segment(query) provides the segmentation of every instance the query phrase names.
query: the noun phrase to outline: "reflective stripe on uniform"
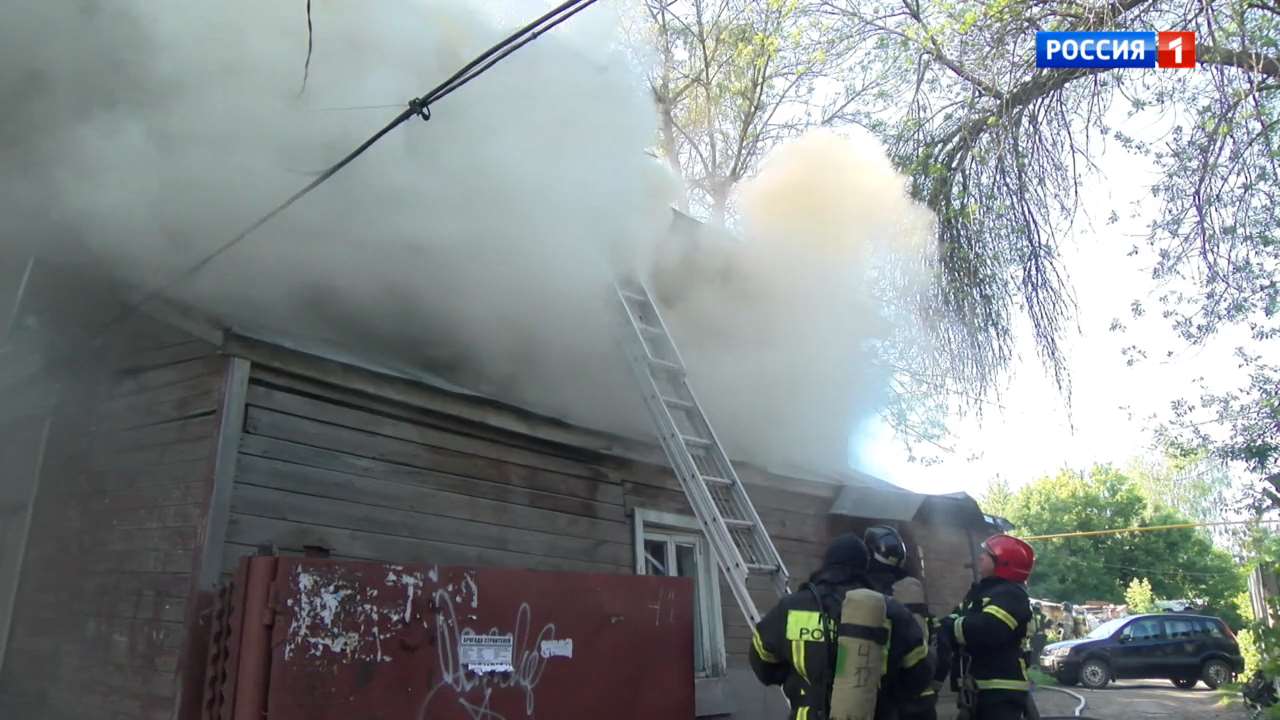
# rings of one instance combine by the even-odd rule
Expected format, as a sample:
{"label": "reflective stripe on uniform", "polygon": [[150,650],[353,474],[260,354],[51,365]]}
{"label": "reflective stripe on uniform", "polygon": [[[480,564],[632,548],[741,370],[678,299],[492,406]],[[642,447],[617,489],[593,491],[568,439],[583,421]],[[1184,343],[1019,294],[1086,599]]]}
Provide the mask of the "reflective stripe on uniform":
{"label": "reflective stripe on uniform", "polygon": [[804,641],[798,640],[792,641],[792,661],[795,668],[799,675],[808,683],[809,679],[807,675],[806,663],[805,659],[806,653],[806,646]]}
{"label": "reflective stripe on uniform", "polygon": [[825,641],[825,626],[821,613],[814,611],[792,610],[787,614],[786,639],[793,641]]}
{"label": "reflective stripe on uniform", "polygon": [[888,660],[892,643],[893,625],[892,620],[886,616],[883,625],[886,631],[886,639],[882,663],[882,676],[888,675]]}
{"label": "reflective stripe on uniform", "polygon": [[810,708],[807,706],[801,706],[797,711],[796,720],[808,720],[809,716],[809,712]]}
{"label": "reflective stripe on uniform", "polygon": [[902,662],[902,668],[908,668],[913,667],[925,659],[928,654],[928,647],[923,644],[906,654]]}
{"label": "reflective stripe on uniform", "polygon": [[1004,610],[996,605],[992,604],[984,607],[982,611],[998,618],[1010,627],[1011,630],[1016,630],[1018,624],[1014,617]]}
{"label": "reflective stripe on uniform", "polygon": [[954,626],[953,626],[955,638],[959,644],[965,644],[965,640],[963,628],[963,617],[957,617],[954,622]]}
{"label": "reflective stripe on uniform", "polygon": [[977,687],[981,690],[1006,690],[1025,691],[1029,690],[1029,683],[1025,680],[980,679],[976,680]]}
{"label": "reflective stripe on uniform", "polygon": [[758,657],[765,662],[773,664],[781,663],[780,659],[768,651],[764,646],[762,638],[757,630],[753,628],[753,636],[752,640],[754,649]]}

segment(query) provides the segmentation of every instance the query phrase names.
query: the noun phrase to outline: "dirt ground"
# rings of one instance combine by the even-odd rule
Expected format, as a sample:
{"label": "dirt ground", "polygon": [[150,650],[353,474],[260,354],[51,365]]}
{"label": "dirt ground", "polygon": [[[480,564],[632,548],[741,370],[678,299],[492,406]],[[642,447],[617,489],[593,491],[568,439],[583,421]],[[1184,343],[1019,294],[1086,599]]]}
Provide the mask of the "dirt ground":
{"label": "dirt ground", "polygon": [[[1155,681],[1122,681],[1111,684],[1104,690],[1091,691],[1077,687],[1069,689],[1085,698],[1087,703],[1082,716],[1098,720],[1244,720],[1247,716],[1236,694],[1211,691],[1201,685],[1192,690],[1179,690],[1167,682]],[[1036,691],[1037,706],[1042,716],[1071,716],[1079,701],[1065,694],[1044,689]],[[953,720],[955,695],[946,694],[939,699],[939,720]]]}

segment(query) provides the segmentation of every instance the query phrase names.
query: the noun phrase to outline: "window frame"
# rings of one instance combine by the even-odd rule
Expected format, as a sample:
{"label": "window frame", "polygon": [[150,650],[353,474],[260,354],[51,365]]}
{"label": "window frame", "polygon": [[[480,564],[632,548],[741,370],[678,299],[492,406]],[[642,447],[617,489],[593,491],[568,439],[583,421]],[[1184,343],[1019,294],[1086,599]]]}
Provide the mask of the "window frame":
{"label": "window frame", "polygon": [[695,609],[702,622],[703,657],[707,660],[705,670],[695,670],[695,678],[712,678],[725,677],[727,673],[727,657],[721,601],[718,565],[707,540],[695,518],[677,514],[636,508],[633,512],[634,573],[647,576],[645,557],[645,540],[651,536],[659,541],[693,544],[699,567],[696,579],[698,604]]}
{"label": "window frame", "polygon": [[[1163,619],[1156,617],[1145,617],[1139,618],[1128,624],[1121,631],[1121,636],[1128,636],[1130,642],[1149,642],[1167,639]],[[1141,623],[1153,622],[1159,633],[1154,636],[1147,636],[1140,639],[1134,639],[1132,630]]]}
{"label": "window frame", "polygon": [[[1181,641],[1194,639],[1199,636],[1199,625],[1197,618],[1173,617],[1162,618],[1165,639]],[[1181,623],[1186,625],[1189,629],[1184,633],[1173,633],[1175,623]]]}

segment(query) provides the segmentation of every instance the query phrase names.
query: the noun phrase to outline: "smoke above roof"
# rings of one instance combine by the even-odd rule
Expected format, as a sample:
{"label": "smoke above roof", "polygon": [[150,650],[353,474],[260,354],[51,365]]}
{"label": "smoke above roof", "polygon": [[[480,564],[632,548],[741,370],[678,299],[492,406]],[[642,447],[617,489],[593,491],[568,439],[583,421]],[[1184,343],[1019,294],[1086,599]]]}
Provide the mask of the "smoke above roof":
{"label": "smoke above roof", "polygon": [[[872,138],[818,132],[778,149],[741,191],[742,222],[735,233],[709,227],[672,228],[681,185],[649,153],[658,127],[638,53],[620,33],[622,11],[603,1],[520,51],[435,107],[430,122],[412,121],[385,138],[357,162],[171,293],[172,298],[240,332],[413,375],[437,375],[496,398],[592,427],[646,437],[652,432],[615,342],[608,282],[618,272],[640,273],[653,284],[717,432],[736,456],[769,465],[835,470],[847,467],[849,434],[883,405],[889,373],[875,349],[904,319],[885,308],[883,267],[899,258],[918,259],[928,246],[931,217],[908,200],[903,182]],[[6,159],[0,172],[0,207],[9,223],[5,252],[56,246],[94,255],[108,272],[142,292],[173,278],[381,127],[408,100],[441,80],[546,6],[536,2],[314,3],[314,48],[305,90],[301,89],[307,35],[302,3],[182,3],[14,0],[0,29],[0,90],[10,102],[0,128]]]}

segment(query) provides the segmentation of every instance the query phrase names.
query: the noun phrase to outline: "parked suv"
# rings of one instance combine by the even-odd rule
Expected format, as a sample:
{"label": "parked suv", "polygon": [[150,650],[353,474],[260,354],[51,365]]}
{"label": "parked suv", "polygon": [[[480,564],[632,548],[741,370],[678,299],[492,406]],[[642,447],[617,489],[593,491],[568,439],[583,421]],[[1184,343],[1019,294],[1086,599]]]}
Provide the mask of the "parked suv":
{"label": "parked suv", "polygon": [[1104,623],[1081,639],[1050,644],[1044,650],[1040,659],[1041,668],[1068,686],[1080,683],[1089,688],[1101,688],[1114,679],[1170,679],[1178,688],[1189,689],[1202,680],[1211,690],[1229,681],[1235,674],[1243,671],[1243,659],[1234,635],[1222,620],[1218,618],[1177,613],[1129,616]]}

